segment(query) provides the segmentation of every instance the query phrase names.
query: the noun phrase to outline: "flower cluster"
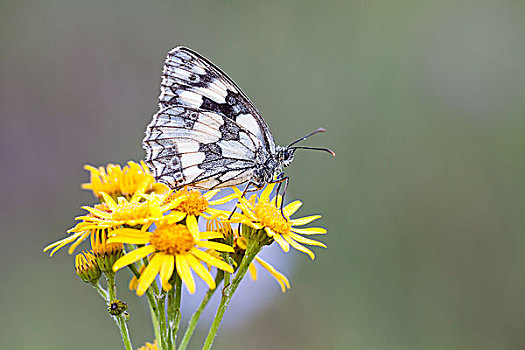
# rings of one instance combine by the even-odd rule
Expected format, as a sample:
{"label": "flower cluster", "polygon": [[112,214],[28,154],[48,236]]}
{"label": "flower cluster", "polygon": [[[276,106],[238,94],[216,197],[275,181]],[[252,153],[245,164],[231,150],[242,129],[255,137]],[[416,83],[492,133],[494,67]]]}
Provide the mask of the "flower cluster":
{"label": "flower cluster", "polygon": [[[237,187],[232,187],[232,194],[217,197],[219,190],[201,192],[186,188],[175,190],[156,182],[143,162],[139,164],[130,161],[124,168],[113,164],[101,167],[86,166],[91,178],[90,182],[83,184],[82,188],[91,190],[100,203],[82,207],[87,213],[77,217],[78,223],[68,231],[68,236],[47,246],[43,251],[50,251],[51,256],[68,244],[70,254],[84,241],[88,240],[92,248],[77,255],[75,261],[75,270],[82,280],[92,284],[109,305],[117,303],[114,279],[116,273],[126,267],[134,274],[128,286],[139,295],[147,293],[157,312],[154,319],[162,320],[163,316],[158,309],[164,309],[158,298],[168,292],[172,293],[174,284],[179,288],[183,284],[190,293],[194,293],[196,289],[194,273],[206,283],[211,291],[229,275],[235,273],[235,278],[223,288],[229,288],[229,298],[248,270],[253,279],[257,279],[256,263],[269,272],[279,284],[283,292],[290,288],[289,279],[257,255],[263,247],[275,242],[287,253],[291,246],[315,259],[314,253],[304,245],[327,247],[322,243],[303,236],[326,233],[326,229],[317,227],[299,228],[321,217],[317,215],[293,219],[289,218],[303,205],[299,200],[282,206],[283,197],[279,195],[271,196],[276,184],[268,184],[259,196],[253,195],[247,199]],[[168,333],[160,332],[160,348],[166,348]],[[235,203],[235,211],[225,210],[216,207],[229,202]],[[102,275],[107,279],[107,291],[97,282]],[[129,317],[127,312],[109,313],[118,319],[122,313]],[[144,348],[157,348],[156,344],[147,343]],[[218,272],[213,276],[212,271],[213,266]]]}

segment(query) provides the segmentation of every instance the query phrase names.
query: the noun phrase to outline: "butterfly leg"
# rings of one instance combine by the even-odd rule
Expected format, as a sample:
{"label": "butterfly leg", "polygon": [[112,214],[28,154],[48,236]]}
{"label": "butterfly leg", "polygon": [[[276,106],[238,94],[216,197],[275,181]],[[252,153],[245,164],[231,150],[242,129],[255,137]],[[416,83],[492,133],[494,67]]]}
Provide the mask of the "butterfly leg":
{"label": "butterfly leg", "polygon": [[284,176],[284,173],[282,173],[277,176],[275,180],[270,181],[269,183],[278,183],[278,187],[277,187],[275,200],[277,205],[277,201],[282,187],[282,198],[280,206],[280,210],[283,218],[287,220],[284,214],[283,208],[284,206],[284,198],[289,182],[289,178],[288,176]]}
{"label": "butterfly leg", "polygon": [[[258,187],[254,182],[250,181],[249,181],[242,193],[241,197],[243,197],[245,196],[247,192],[253,192],[258,190],[262,187]],[[228,218],[229,221],[237,209],[237,206],[235,206],[232,211]],[[255,189],[249,190],[250,185],[256,186],[255,187]]]}

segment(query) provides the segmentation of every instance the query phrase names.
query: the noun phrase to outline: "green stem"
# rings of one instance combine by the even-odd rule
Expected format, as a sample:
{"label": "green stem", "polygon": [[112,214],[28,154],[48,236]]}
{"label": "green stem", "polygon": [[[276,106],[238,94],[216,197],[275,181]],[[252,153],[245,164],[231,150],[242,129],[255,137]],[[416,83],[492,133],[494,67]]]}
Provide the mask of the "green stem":
{"label": "green stem", "polygon": [[158,317],[161,337],[160,342],[160,350],[171,350],[171,342],[168,336],[168,331],[166,321],[166,316],[165,307],[166,295],[164,291],[156,297],[158,308]]}
{"label": "green stem", "polygon": [[249,267],[252,262],[261,249],[261,244],[256,240],[250,240],[249,242],[243,258],[231,283],[228,285],[225,278],[225,285],[219,307],[202,349],[207,350],[211,349],[214,340],[225,312],[234,293],[248,270]]}
{"label": "green stem", "polygon": [[102,287],[98,281],[96,283],[92,283],[91,285],[104,300],[107,304],[109,301],[109,296],[107,291]]}
{"label": "green stem", "polygon": [[[131,350],[133,349],[125,317],[123,314],[117,316],[113,316],[113,320],[114,319],[118,327],[126,350]],[[108,287],[109,297],[109,304],[117,300],[116,295],[115,273],[109,271],[106,275]]]}
{"label": "green stem", "polygon": [[168,311],[169,335],[174,348],[176,348],[176,338],[180,323],[181,317],[181,303],[182,285],[182,281],[178,275],[179,274],[174,274],[175,283],[175,287],[170,290],[168,294]]}
{"label": "green stem", "polygon": [[178,350],[185,350],[193,334],[197,324],[203,311],[207,305],[213,295],[224,278],[224,273],[222,270],[218,270],[217,275],[215,281],[217,287],[214,289],[210,289],[206,294],[203,300],[196,311],[193,315],[189,322],[188,327],[183,337],[180,345]]}

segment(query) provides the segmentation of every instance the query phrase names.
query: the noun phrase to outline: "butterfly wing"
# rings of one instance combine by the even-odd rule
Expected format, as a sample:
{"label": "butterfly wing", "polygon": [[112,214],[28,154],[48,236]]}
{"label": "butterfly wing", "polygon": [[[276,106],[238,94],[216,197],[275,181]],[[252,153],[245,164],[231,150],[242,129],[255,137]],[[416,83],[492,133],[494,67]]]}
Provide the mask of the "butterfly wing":
{"label": "butterfly wing", "polygon": [[159,97],[159,105],[161,109],[170,106],[183,106],[199,110],[215,112],[232,120],[249,131],[259,139],[270,153],[275,153],[275,143],[267,125],[259,112],[253,104],[237,85],[215,65],[197,53],[185,47],[178,47],[168,52],[163,69],[161,88],[161,93]]}
{"label": "butterfly wing", "polygon": [[146,150],[146,162],[152,170],[157,181],[165,183],[174,188],[178,188],[188,185],[202,189],[220,188],[244,183],[252,178],[254,172],[266,156],[263,144],[255,135],[238,123],[215,112],[178,105],[164,108],[154,115],[153,119],[146,129],[146,136],[143,141],[143,146]]}

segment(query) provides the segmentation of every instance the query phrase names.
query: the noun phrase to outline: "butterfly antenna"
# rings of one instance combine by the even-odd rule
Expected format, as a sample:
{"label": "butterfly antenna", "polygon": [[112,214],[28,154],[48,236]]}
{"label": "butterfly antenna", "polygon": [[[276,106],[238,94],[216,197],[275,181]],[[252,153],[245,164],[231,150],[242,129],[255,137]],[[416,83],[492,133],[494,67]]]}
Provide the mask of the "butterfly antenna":
{"label": "butterfly antenna", "polygon": [[294,147],[290,147],[290,149],[302,149],[315,150],[324,151],[330,153],[331,155],[335,157],[335,152],[327,148],[312,147],[302,146],[296,146]]}
{"label": "butterfly antenna", "polygon": [[313,131],[301,138],[289,144],[287,147],[293,146],[293,145],[306,139],[313,135],[321,132],[325,132],[326,130],[323,128],[318,128],[317,130]]}

